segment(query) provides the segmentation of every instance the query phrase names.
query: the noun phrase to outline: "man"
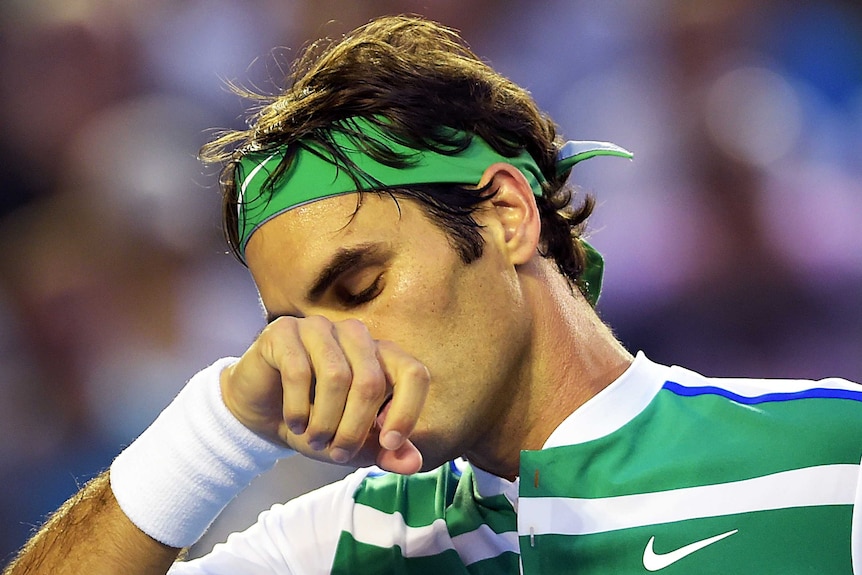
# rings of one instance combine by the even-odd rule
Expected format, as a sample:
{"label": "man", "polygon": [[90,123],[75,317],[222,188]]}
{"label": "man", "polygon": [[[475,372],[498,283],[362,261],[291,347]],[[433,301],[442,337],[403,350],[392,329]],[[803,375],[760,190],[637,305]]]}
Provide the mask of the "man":
{"label": "man", "polygon": [[[314,48],[298,63],[289,89],[262,108],[249,131],[226,135],[205,149],[206,159],[228,162],[223,177],[227,239],[253,275],[270,322],[240,359],[223,359],[195,376],[155,423],[98,478],[62,508],[30,542],[9,572],[222,574],[227,573],[635,573],[664,570],[669,573],[862,573],[860,462],[862,455],[862,387],[842,380],[806,381],[718,380],[630,355],[592,309],[600,286],[600,258],[579,236],[592,203],[570,212],[564,182],[575,162],[597,155],[631,156],[612,144],[558,141],[552,122],[539,112],[527,93],[482,64],[450,30],[412,18],[383,18],[320,53]],[[195,542],[227,502],[253,478],[292,451],[326,461],[365,466],[338,483],[263,513],[256,524],[199,560],[174,563],[180,549]]]}

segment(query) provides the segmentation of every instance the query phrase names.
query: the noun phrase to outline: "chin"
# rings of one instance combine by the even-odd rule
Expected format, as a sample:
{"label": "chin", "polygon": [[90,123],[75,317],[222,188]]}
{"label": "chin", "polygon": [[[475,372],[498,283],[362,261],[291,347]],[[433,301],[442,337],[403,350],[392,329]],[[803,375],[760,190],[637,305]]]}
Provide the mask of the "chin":
{"label": "chin", "polygon": [[427,437],[422,438],[411,436],[411,440],[417,447],[422,455],[423,461],[421,471],[430,471],[436,469],[450,461],[463,456],[463,450],[448,446],[444,441]]}

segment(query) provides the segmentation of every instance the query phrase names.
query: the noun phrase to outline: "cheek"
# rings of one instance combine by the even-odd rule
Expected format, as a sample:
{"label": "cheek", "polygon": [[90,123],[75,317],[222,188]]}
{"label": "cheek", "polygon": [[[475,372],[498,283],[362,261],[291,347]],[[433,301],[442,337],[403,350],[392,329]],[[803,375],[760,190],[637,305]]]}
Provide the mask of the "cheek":
{"label": "cheek", "polygon": [[386,281],[385,297],[379,299],[364,319],[375,338],[391,340],[422,361],[430,361],[448,346],[447,339],[463,325],[464,306],[459,297],[459,282],[451,267],[443,266],[430,267],[414,264],[405,271],[390,273]]}

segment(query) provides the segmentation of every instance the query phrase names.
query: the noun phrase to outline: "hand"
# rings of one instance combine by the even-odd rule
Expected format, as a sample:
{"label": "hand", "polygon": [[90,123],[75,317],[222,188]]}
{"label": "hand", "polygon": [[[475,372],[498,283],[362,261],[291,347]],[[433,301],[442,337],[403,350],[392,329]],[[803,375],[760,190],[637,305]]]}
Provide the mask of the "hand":
{"label": "hand", "polygon": [[300,453],[318,460],[359,465],[375,463],[382,468],[399,473],[413,473],[421,469],[422,455],[409,439],[424,403],[430,381],[430,374],[424,365],[391,342],[374,340],[363,323],[355,319],[333,322],[318,315],[305,318],[281,317],[270,323],[237,363],[223,371],[221,377],[222,396],[227,407],[247,428],[271,440],[284,443]]}

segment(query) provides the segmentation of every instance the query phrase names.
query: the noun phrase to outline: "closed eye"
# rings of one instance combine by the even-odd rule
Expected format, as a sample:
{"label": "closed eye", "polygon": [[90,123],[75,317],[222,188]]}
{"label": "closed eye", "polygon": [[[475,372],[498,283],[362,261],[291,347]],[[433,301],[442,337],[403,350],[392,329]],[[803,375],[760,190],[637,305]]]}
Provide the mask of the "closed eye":
{"label": "closed eye", "polygon": [[343,287],[338,290],[337,297],[345,307],[356,307],[369,302],[378,296],[382,290],[383,286],[383,274],[378,274],[370,285],[357,293],[353,293],[348,289]]}

